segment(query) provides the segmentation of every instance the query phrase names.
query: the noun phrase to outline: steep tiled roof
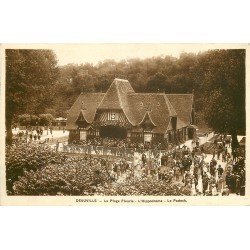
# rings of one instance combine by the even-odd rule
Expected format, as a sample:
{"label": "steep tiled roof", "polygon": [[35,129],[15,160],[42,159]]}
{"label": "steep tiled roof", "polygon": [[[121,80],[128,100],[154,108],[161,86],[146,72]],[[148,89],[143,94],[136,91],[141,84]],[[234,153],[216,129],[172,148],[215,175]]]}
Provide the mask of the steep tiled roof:
{"label": "steep tiled roof", "polygon": [[143,119],[146,113],[149,112],[151,120],[157,126],[153,130],[153,132],[158,133],[164,133],[167,129],[171,116],[177,116],[170,104],[166,99],[165,95],[160,93],[134,93],[127,96],[127,104],[123,111],[127,117],[130,122],[134,125],[138,125]]}
{"label": "steep tiled roof", "polygon": [[105,95],[103,99],[98,108],[99,109],[123,109],[123,106],[126,105],[126,97],[128,93],[134,93],[134,91],[132,87],[128,81],[116,78],[115,79],[110,86]]}
{"label": "steep tiled roof", "polygon": [[84,118],[88,123],[92,123],[93,122],[96,111],[97,108],[102,99],[103,99],[104,95],[103,93],[81,93],[69,111],[67,119],[67,129],[75,129],[77,128],[76,121],[81,111],[84,117]]}
{"label": "steep tiled roof", "polygon": [[67,124],[67,129],[75,129],[76,126],[75,122],[81,110],[85,120],[89,123],[93,122],[97,110],[108,109],[118,109],[122,110],[132,126],[138,126],[147,115],[154,125],[153,132],[156,133],[164,133],[171,128],[171,122],[170,124],[171,117],[177,117],[177,129],[184,127],[189,125],[193,102],[193,94],[174,94],[152,93],[135,93],[132,87],[128,81],[116,78],[111,85],[106,93],[87,93],[81,94],[73,105],[69,112]]}
{"label": "steep tiled roof", "polygon": [[193,94],[166,94],[166,96],[169,100],[171,103],[177,114],[177,116],[186,126],[190,124],[190,119],[192,110],[193,102]]}

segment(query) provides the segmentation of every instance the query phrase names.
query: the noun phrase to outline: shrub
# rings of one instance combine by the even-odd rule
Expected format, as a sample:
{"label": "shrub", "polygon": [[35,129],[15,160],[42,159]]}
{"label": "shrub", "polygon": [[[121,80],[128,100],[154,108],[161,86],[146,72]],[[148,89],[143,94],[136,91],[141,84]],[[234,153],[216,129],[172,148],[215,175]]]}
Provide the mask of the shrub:
{"label": "shrub", "polygon": [[54,119],[54,117],[50,114],[40,114],[39,116],[40,120],[39,125],[44,126],[49,126],[52,122]]}
{"label": "shrub", "polygon": [[129,179],[125,179],[122,183],[118,182],[111,182],[111,181],[102,160],[88,156],[83,158],[73,157],[68,157],[57,152],[52,151],[50,147],[37,144],[30,144],[18,142],[14,145],[6,147],[6,174],[8,194],[19,195],[95,195],[118,196],[139,196],[143,195],[162,196],[169,196],[173,195],[177,196],[186,195],[190,195],[190,190],[182,185],[184,184],[172,182],[172,176],[166,175],[164,180],[158,180],[155,176],[143,178],[133,177]]}
{"label": "shrub", "polygon": [[56,164],[52,164],[36,171],[25,172],[24,176],[14,183],[13,191],[15,195],[95,195],[118,196],[127,196],[125,195],[134,196],[148,195],[157,196],[169,196],[173,195],[177,196],[186,195],[190,195],[190,190],[184,187],[183,184],[173,182],[169,179],[164,181],[151,178],[147,178],[143,179],[133,178],[129,180],[125,180],[123,183],[111,182],[105,169],[106,168],[99,163],[90,164],[90,159],[80,159],[76,160],[71,158],[67,158],[64,163]]}
{"label": "shrub", "polygon": [[93,166],[86,165],[85,161],[71,161],[69,157],[65,163],[49,165],[35,172],[25,172],[24,176],[18,181],[16,181],[13,187],[14,193],[16,195],[94,195],[96,191],[97,186],[101,185],[105,185],[108,181],[108,177],[104,167],[98,164]]}
{"label": "shrub", "polygon": [[48,164],[53,163],[58,163],[63,159],[61,155],[57,153],[52,151],[50,147],[44,145],[38,144],[33,143],[29,144],[20,141],[10,146],[6,146],[6,183],[8,192],[11,194],[13,191],[12,187],[14,182],[19,179],[17,178],[23,175],[25,171],[31,171],[31,170],[35,171],[44,167]]}
{"label": "shrub", "polygon": [[24,115],[19,115],[18,118],[18,120],[21,126],[35,126],[39,125],[39,121],[40,121],[39,117],[35,115],[23,114]]}
{"label": "shrub", "polygon": [[30,125],[31,117],[31,116],[27,114],[22,114],[24,115],[19,115],[18,118],[18,122],[19,122],[21,126],[29,126]]}

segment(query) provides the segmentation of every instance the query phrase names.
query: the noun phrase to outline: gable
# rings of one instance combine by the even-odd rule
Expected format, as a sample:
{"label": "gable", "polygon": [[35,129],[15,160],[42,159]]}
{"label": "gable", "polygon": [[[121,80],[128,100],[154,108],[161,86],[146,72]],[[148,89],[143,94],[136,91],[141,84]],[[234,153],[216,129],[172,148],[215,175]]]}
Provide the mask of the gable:
{"label": "gable", "polygon": [[79,116],[80,111],[82,116],[83,116],[87,123],[92,123],[94,119],[96,112],[98,106],[102,99],[104,95],[103,93],[81,93],[69,111],[67,118],[67,124],[66,128],[69,129],[74,129],[78,128],[76,122]]}
{"label": "gable", "polygon": [[135,93],[133,94],[129,94],[127,98],[127,102],[128,104],[124,110],[125,115],[127,116],[128,120],[132,122],[134,126],[139,125],[145,116],[147,112],[150,114],[150,118],[155,127],[153,128],[153,132],[158,133],[164,133],[167,129],[171,116],[175,115],[171,107],[168,106],[168,102],[166,102],[166,98],[164,94],[152,93]]}
{"label": "gable", "polygon": [[98,107],[98,109],[123,109],[123,105],[124,106],[126,101],[126,97],[128,93],[134,93],[134,91],[132,87],[128,81],[126,80],[118,79],[116,78],[112,83],[106,93],[102,101]]}
{"label": "gable", "polygon": [[94,121],[104,122],[104,120],[110,120],[104,117],[108,115],[107,111],[117,112],[124,115],[119,115],[118,121],[123,123],[130,124],[133,126],[138,126],[144,122],[149,122],[153,125],[153,133],[164,133],[171,128],[171,118],[176,117],[176,123],[175,127],[178,129],[189,125],[190,123],[191,115],[193,107],[193,94],[175,94],[153,93],[135,93],[131,85],[127,80],[115,79],[106,93],[82,93],[77,99],[69,111],[69,114],[67,118],[67,129],[77,129],[77,120],[80,113],[85,121],[90,124]]}
{"label": "gable", "polygon": [[177,114],[177,116],[181,121],[181,122],[185,124],[186,126],[190,124],[191,115],[193,106],[193,94],[166,94],[166,96],[169,100],[175,110]]}

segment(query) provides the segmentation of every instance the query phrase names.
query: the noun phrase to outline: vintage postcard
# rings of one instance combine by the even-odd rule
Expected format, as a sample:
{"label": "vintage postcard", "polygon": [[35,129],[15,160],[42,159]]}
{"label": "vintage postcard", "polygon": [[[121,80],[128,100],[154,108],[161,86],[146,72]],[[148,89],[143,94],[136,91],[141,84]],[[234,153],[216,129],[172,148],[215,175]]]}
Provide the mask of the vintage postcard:
{"label": "vintage postcard", "polygon": [[246,165],[249,160],[247,114],[248,96],[250,46],[246,44],[105,44],[1,44],[1,85],[0,94],[1,134],[0,205],[193,205],[250,205],[250,172]]}

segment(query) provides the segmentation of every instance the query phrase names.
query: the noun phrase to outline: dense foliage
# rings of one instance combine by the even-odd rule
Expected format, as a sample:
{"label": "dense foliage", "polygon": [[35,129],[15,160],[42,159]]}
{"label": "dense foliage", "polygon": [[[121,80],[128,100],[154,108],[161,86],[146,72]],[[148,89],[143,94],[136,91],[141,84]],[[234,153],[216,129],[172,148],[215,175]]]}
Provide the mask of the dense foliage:
{"label": "dense foliage", "polygon": [[200,128],[208,126],[219,133],[231,133],[235,139],[236,134],[245,134],[245,50],[237,50],[212,50],[197,54],[182,53],[179,58],[165,56],[142,59],[137,58],[118,61],[106,60],[95,65],[87,63],[79,65],[73,64],[57,67],[55,54],[47,50],[6,50],[6,124],[8,129],[13,116],[29,110],[30,114],[50,113],[54,116],[66,117],[68,111],[81,91],[88,92],[106,92],[115,77],[128,79],[136,92],[194,93],[196,116],[196,123]]}
{"label": "dense foliage", "polygon": [[181,184],[173,183],[170,177],[163,181],[152,178],[137,179],[137,177],[133,177],[126,179],[121,183],[113,182],[109,177],[107,170],[100,159],[88,156],[83,158],[73,157],[67,157],[52,151],[50,148],[34,144],[18,143],[13,147],[8,146],[6,152],[6,177],[8,194],[17,195],[190,195],[190,191]]}
{"label": "dense foliage", "polygon": [[94,195],[97,185],[103,185],[107,180],[107,176],[104,171],[106,170],[99,165],[89,166],[85,166],[83,162],[81,165],[80,161],[68,161],[64,163],[53,165],[49,165],[35,172],[26,172],[24,177],[20,178],[20,180],[15,183],[13,188],[16,195]]}
{"label": "dense foliage", "polygon": [[50,165],[35,172],[34,171],[26,172],[24,176],[14,183],[14,194],[17,195],[91,195],[126,196],[155,195],[174,195],[179,196],[186,195],[190,195],[190,190],[179,183],[174,183],[170,181],[163,181],[155,179],[139,179],[135,178],[127,180],[123,183],[112,183],[109,179],[104,167],[100,165],[89,166],[77,161],[70,164],[65,163],[54,165]]}
{"label": "dense foliage", "polygon": [[38,126],[36,125],[45,126],[49,126],[52,122],[54,119],[54,117],[50,114],[41,114],[37,116],[36,115],[22,114],[17,117],[17,122],[22,126]]}
{"label": "dense foliage", "polygon": [[58,163],[64,158],[60,159],[61,155],[52,151],[50,147],[43,145],[35,144],[29,144],[20,142],[10,146],[6,146],[6,173],[7,189],[11,194],[13,191],[12,187],[14,182],[18,180],[19,177],[23,176],[25,172],[35,171],[44,167],[51,163]]}
{"label": "dense foliage", "polygon": [[18,118],[18,123],[22,126],[34,126],[38,125],[39,121],[39,117],[35,115],[21,114],[23,115],[19,115]]}
{"label": "dense foliage", "polygon": [[50,50],[7,49],[6,52],[6,118],[7,142],[11,142],[12,137],[11,126],[15,117],[28,111],[31,114],[37,115],[45,112],[46,108],[52,105],[53,101],[52,87],[58,77],[57,61],[54,52]]}
{"label": "dense foliage", "polygon": [[40,114],[39,117],[39,124],[42,126],[47,126],[51,124],[54,119],[54,117],[50,114]]}
{"label": "dense foliage", "polygon": [[215,51],[203,55],[201,59],[202,60],[202,64],[205,68],[205,74],[202,80],[202,90],[204,94],[204,101],[202,105],[204,117],[208,125],[218,132],[223,133],[227,133],[232,135],[232,147],[238,147],[237,134],[244,134],[246,127],[245,98],[245,50],[226,50],[224,51]]}
{"label": "dense foliage", "polygon": [[64,117],[66,112],[69,109],[81,91],[94,92],[92,91],[106,92],[111,83],[115,77],[128,79],[136,92],[155,92],[178,93],[194,93],[194,97],[196,113],[196,121],[200,129],[206,125],[215,130],[222,133],[245,133],[245,50],[212,50],[197,54],[184,53],[178,58],[168,56],[143,59],[130,59],[117,62],[112,60],[107,60],[96,65],[88,64],[77,65],[71,64],[60,67],[60,75],[54,89],[57,94],[55,97],[55,112]]}

